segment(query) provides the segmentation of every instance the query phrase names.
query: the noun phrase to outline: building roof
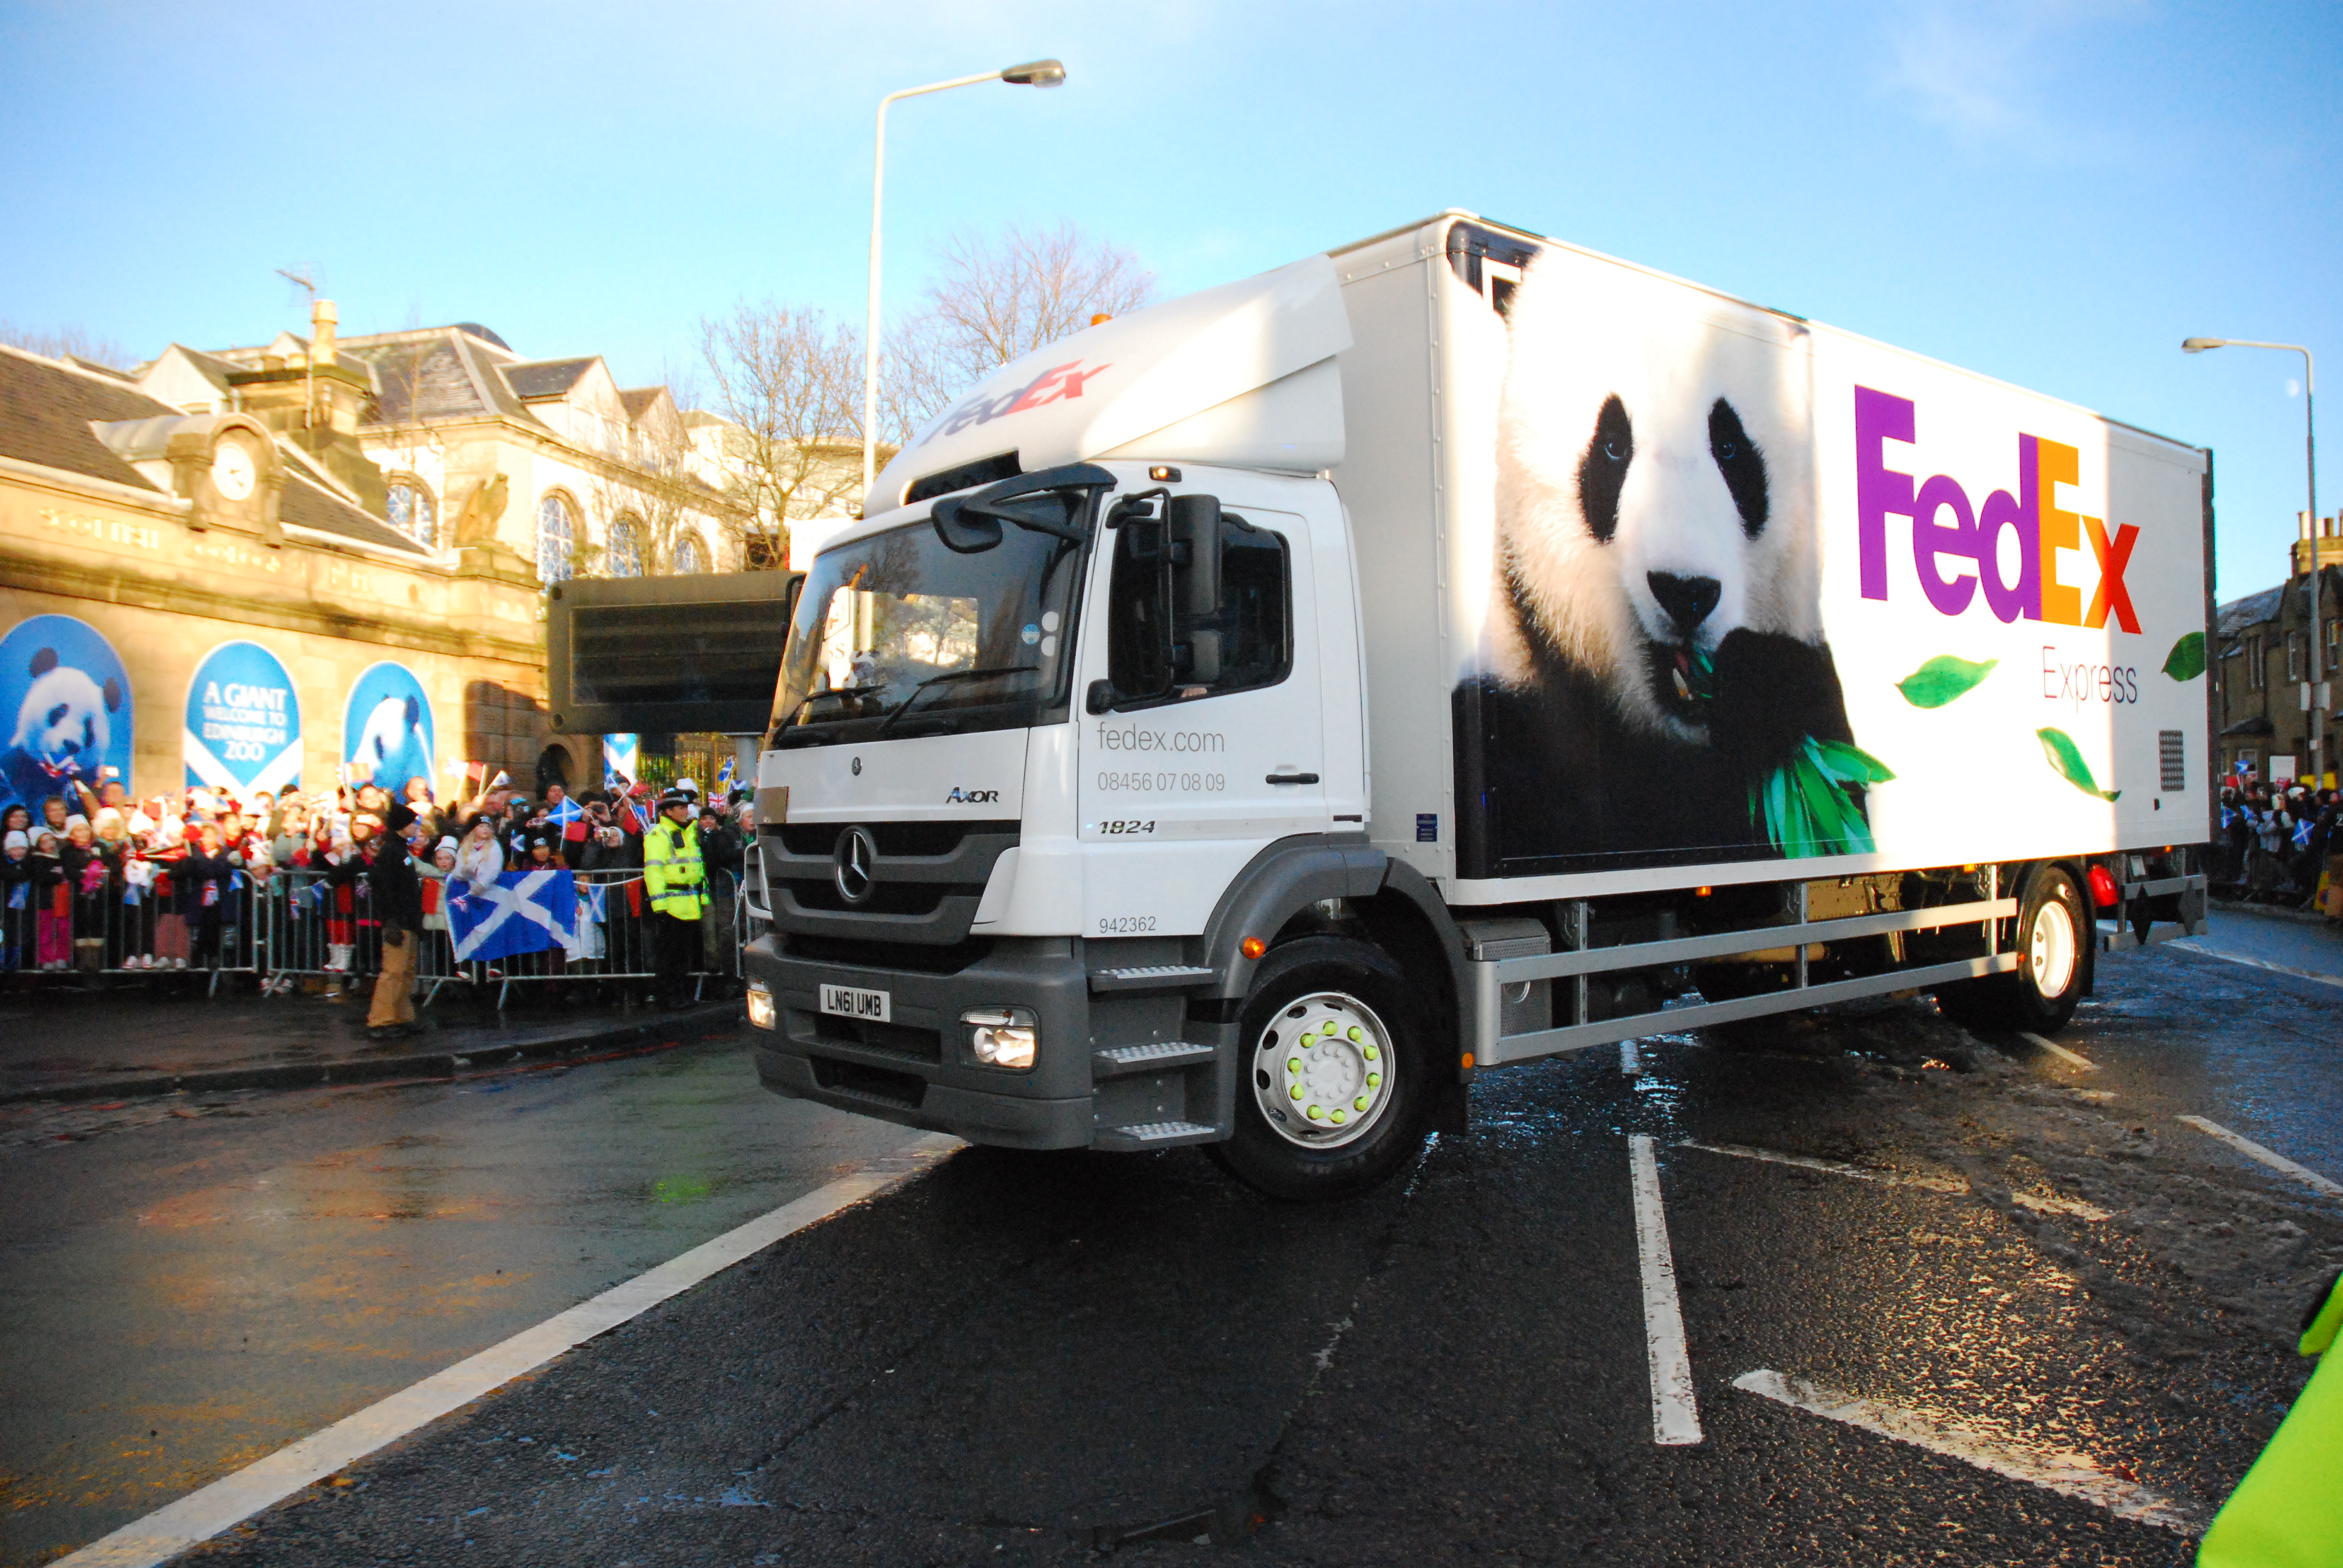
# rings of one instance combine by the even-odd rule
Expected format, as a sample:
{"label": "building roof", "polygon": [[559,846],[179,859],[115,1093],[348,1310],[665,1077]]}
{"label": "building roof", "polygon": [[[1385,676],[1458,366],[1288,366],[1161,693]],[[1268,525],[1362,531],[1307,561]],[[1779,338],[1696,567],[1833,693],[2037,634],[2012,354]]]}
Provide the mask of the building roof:
{"label": "building roof", "polygon": [[133,465],[112,449],[93,429],[94,424],[178,416],[180,411],[118,381],[5,346],[0,346],[0,455],[130,487],[162,494]]}
{"label": "building roof", "polygon": [[668,388],[653,386],[643,387],[619,389],[619,397],[630,422],[638,421]]}
{"label": "building roof", "polygon": [[2280,585],[2228,602],[2217,608],[2217,636],[2224,638],[2233,636],[2248,627],[2275,619],[2278,613],[2285,585]]}
{"label": "building roof", "polygon": [[[116,446],[133,451],[161,450],[168,428],[192,417],[113,378],[0,345],[0,455],[163,496]],[[430,552],[315,479],[307,462],[287,452],[279,520],[383,549],[427,558]],[[100,425],[118,427],[102,434]]]}
{"label": "building roof", "polygon": [[516,395],[525,400],[556,397],[568,393],[597,361],[597,357],[583,357],[511,364],[503,367],[503,375]]}

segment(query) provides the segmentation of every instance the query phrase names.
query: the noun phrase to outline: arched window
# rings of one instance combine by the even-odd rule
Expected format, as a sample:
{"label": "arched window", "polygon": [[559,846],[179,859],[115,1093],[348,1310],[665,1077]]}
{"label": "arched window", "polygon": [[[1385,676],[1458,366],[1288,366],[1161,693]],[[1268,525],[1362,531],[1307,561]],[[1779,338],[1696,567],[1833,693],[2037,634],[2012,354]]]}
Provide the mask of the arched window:
{"label": "arched window", "polygon": [[419,480],[406,474],[389,477],[387,499],[387,518],[391,526],[426,548],[437,548],[437,508],[435,499]]}
{"label": "arched window", "polygon": [[673,551],[673,572],[678,575],[693,575],[709,571],[706,549],[697,534],[687,532],[679,536]]}
{"label": "arched window", "polygon": [[643,574],[642,535],[639,524],[630,516],[621,516],[611,523],[608,529],[606,557],[608,575],[614,578],[639,578]]}
{"label": "arched window", "polygon": [[542,498],[538,510],[537,564],[541,582],[567,581],[573,576],[573,555],[577,534],[574,506],[558,491],[548,491]]}

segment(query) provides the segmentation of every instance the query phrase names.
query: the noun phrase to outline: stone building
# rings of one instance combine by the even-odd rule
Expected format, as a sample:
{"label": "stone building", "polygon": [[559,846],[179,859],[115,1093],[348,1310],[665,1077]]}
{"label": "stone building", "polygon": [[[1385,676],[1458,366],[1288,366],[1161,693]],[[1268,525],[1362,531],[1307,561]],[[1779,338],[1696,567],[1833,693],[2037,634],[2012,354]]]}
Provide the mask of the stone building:
{"label": "stone building", "polygon": [[[489,329],[472,324],[339,339],[334,305],[317,301],[309,338],[286,332],[266,346],[202,352],[177,344],[131,373],[5,350],[0,377],[0,734],[23,793],[85,765],[101,729],[116,776],[143,795],[224,771],[249,789],[256,770],[315,788],[372,768],[427,766],[443,798],[472,760],[532,786],[548,778],[599,781],[599,738],[551,735],[544,703],[543,584],[580,573],[608,576],[740,569],[777,558],[732,460],[738,435],[723,421],[677,408],[666,387],[621,388],[599,357],[525,361]],[[75,658],[85,732],[76,743],[33,719],[33,698],[57,689]],[[213,689],[279,702],[281,712],[201,700]]]}
{"label": "stone building", "polygon": [[[2227,773],[2246,766],[2264,778],[2288,771],[2306,778],[2313,771],[2308,741],[2310,711],[2304,697],[2309,679],[2311,561],[2314,541],[2306,536],[2293,544],[2288,581],[2219,606],[2212,665],[2221,764]],[[2338,749],[2343,749],[2343,709],[2334,699],[2343,688],[2343,541],[2336,518],[2324,518],[2315,543],[2318,569],[2320,627],[2327,691],[2326,754],[2320,766],[2330,786],[2336,778]]]}
{"label": "stone building", "polygon": [[543,657],[537,573],[517,554],[487,542],[436,550],[390,527],[350,478],[359,457],[346,445],[313,453],[250,407],[188,412],[116,376],[0,347],[0,723],[11,796],[53,793],[63,778],[120,781],[136,796],[174,793],[186,782],[324,788],[356,771],[429,772],[444,797],[475,711],[494,711],[505,754],[533,765],[547,736],[513,737],[507,694],[542,699]]}

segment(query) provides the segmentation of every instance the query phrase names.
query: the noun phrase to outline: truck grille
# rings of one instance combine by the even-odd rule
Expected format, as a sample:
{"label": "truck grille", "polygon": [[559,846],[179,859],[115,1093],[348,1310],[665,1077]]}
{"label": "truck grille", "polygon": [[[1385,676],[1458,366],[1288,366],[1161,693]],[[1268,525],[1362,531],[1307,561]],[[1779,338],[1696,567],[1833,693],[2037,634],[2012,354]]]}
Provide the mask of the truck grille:
{"label": "truck grille", "polygon": [[867,898],[850,904],[837,886],[834,853],[848,823],[769,824],[760,835],[760,851],[775,929],[789,935],[949,947],[966,941],[986,884],[1001,855],[1019,843],[1018,823],[998,820],[853,823],[870,836],[876,854],[869,869],[872,885]]}

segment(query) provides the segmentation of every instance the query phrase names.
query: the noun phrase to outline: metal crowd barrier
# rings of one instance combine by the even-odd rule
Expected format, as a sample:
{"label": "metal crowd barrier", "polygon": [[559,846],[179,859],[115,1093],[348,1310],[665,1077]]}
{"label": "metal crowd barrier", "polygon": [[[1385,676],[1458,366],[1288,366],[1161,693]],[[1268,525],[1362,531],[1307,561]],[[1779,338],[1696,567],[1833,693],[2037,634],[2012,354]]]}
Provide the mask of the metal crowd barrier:
{"label": "metal crowd barrier", "polygon": [[[216,993],[222,975],[260,972],[265,960],[261,889],[248,874],[238,872],[216,904],[183,914],[178,893],[160,894],[153,885],[134,889],[110,885],[97,895],[75,897],[55,937],[66,967],[57,978],[134,976],[169,972],[206,974],[206,994]],[[22,908],[0,908],[0,972],[40,973],[43,908],[29,896]]]}
{"label": "metal crowd barrier", "polygon": [[[337,890],[326,871],[287,867],[259,881],[243,872],[211,911],[180,916],[178,897],[110,885],[97,900],[77,899],[60,932],[66,968],[54,978],[141,978],[158,973],[202,973],[212,995],[225,974],[253,973],[270,994],[287,994],[304,979],[367,983],[381,969],[381,935],[363,874]],[[583,940],[575,957],[560,947],[486,961],[458,961],[443,913],[422,932],[416,971],[427,1006],[446,985],[495,986],[500,1010],[517,985],[655,980],[649,900],[639,868],[572,872],[580,899],[599,900],[600,917],[581,923]],[[713,872],[700,960],[692,970],[696,997],[712,981],[738,978],[750,916],[762,914],[741,898],[739,878]],[[20,908],[0,907],[0,973],[40,973],[41,910],[29,897]],[[342,968],[328,969],[336,946],[349,948]]]}
{"label": "metal crowd barrier", "polygon": [[[583,940],[574,957],[561,946],[487,960],[458,960],[452,933],[440,920],[422,933],[416,970],[427,1006],[445,985],[496,986],[498,1009],[505,1007],[515,986],[653,980],[656,977],[648,899],[639,868],[572,872],[579,900],[599,901],[600,915],[579,922]],[[329,887],[322,898],[311,890],[324,883],[323,873],[279,872],[265,911],[271,921],[266,946],[271,982],[301,977],[373,976],[380,970],[380,928],[374,920],[363,879],[351,886],[347,910]],[[738,975],[737,940],[725,922],[727,909],[738,909],[736,879],[720,871],[710,878],[716,893],[703,925],[702,961],[693,969],[696,998],[710,980]],[[347,940],[355,948],[347,971],[325,969],[332,943]],[[345,920],[347,933],[337,938],[334,927]]]}

